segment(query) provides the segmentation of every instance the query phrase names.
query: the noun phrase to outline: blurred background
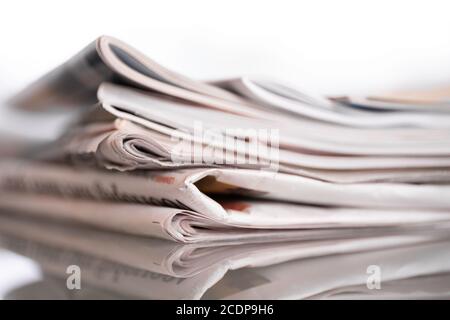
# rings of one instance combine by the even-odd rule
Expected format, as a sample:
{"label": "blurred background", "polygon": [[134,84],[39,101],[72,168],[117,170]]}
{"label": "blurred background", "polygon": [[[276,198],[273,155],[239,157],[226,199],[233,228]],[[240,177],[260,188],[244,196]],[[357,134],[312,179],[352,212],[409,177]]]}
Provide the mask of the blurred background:
{"label": "blurred background", "polygon": [[[239,0],[216,1],[200,0],[184,1],[167,0],[161,1],[137,0],[117,1],[107,0],[85,1],[29,1],[17,0],[2,4],[0,25],[0,133],[3,137],[10,133],[51,140],[58,132],[69,116],[58,114],[29,116],[8,108],[7,99],[30,82],[66,60],[100,35],[105,34],[114,36],[130,44],[165,66],[193,78],[209,80],[240,75],[262,75],[323,94],[362,94],[419,87],[425,87],[450,83],[450,1],[390,1],[386,0],[370,1],[294,1],[272,0],[245,1]],[[0,286],[5,292],[17,280],[24,281],[39,277],[37,267],[17,256],[0,252],[3,273]]]}
{"label": "blurred background", "polygon": [[12,94],[33,80],[70,57],[98,36],[104,34],[112,35],[134,46],[164,66],[197,79],[213,79],[243,75],[258,75],[270,77],[298,87],[324,94],[363,94],[391,90],[431,86],[450,83],[450,20],[448,16],[450,5],[449,1],[282,1],[209,1],[205,0],[183,1],[168,0],[160,1],[131,0],[125,1],[98,0],[94,1],[27,1],[19,0],[3,5],[0,26],[1,49],[0,54],[0,132],[10,131],[35,136],[51,137],[57,133],[60,116],[56,115],[27,119],[7,109],[5,100]]}

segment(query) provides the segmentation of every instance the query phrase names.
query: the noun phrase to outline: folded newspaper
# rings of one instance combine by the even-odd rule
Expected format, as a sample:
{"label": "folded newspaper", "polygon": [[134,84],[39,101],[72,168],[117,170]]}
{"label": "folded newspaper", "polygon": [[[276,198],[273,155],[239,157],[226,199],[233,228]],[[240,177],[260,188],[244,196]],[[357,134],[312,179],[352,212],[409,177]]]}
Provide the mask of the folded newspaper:
{"label": "folded newspaper", "polygon": [[358,97],[325,97],[262,78],[246,77],[213,81],[195,81],[165,68],[128,45],[114,38],[102,36],[71,59],[29,86],[11,101],[19,107],[41,113],[51,108],[78,107],[81,114],[56,141],[35,151],[31,160],[5,160],[0,163],[0,207],[30,214],[74,221],[132,234],[151,236],[187,243],[214,241],[277,241],[295,239],[314,240],[377,232],[383,228],[445,224],[450,219],[450,109],[440,100],[382,98],[369,100],[372,104],[357,103]]}
{"label": "folded newspaper", "polygon": [[11,162],[0,162],[0,186],[3,190],[0,196],[0,207],[85,223],[105,228],[136,234],[147,235],[184,242],[217,241],[271,239],[271,240],[295,238],[310,239],[327,238],[338,235],[357,234],[355,228],[360,228],[437,223],[450,221],[450,187],[446,185],[424,185],[377,183],[337,185],[298,176],[262,171],[238,169],[195,169],[171,171],[153,171],[130,174],[117,172],[75,168],[65,165],[50,164],[15,160]]}
{"label": "folded newspaper", "polygon": [[303,123],[296,128],[267,121],[257,121],[235,115],[157,99],[131,89],[110,84],[103,84],[99,89],[99,97],[103,102],[94,107],[62,137],[55,147],[55,152],[60,158],[69,155],[73,159],[85,159],[92,158],[107,168],[122,170],[194,167],[203,166],[227,166],[260,169],[296,174],[333,182],[356,182],[380,180],[416,182],[449,181],[449,171],[450,129],[438,129],[399,128],[388,130],[351,129],[317,123]]}
{"label": "folded newspaper", "polygon": [[0,215],[0,242],[4,248],[14,248],[15,243],[14,239],[20,239],[22,243],[26,242],[27,246],[22,246],[23,254],[28,255],[40,246],[58,248],[62,251],[74,251],[81,255],[89,255],[170,276],[185,278],[194,276],[206,270],[213,268],[219,269],[224,268],[237,269],[245,267],[260,267],[284,262],[297,259],[303,259],[338,254],[384,249],[446,240],[450,239],[448,232],[449,225],[444,228],[436,229],[434,235],[426,231],[435,226],[419,227],[411,227],[394,230],[387,228],[383,228],[376,233],[354,234],[328,240],[322,240],[306,241],[300,240],[269,243],[262,242],[244,243],[233,241],[220,243],[216,242],[184,245],[165,240],[127,235],[115,232],[101,231],[79,225],[48,220],[44,221],[34,218],[9,213]]}

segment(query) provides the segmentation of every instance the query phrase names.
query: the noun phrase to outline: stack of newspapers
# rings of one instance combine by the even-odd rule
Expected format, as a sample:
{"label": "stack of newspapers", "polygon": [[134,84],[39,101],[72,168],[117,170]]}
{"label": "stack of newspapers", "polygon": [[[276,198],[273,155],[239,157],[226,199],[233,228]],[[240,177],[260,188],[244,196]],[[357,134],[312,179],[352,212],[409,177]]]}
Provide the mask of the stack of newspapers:
{"label": "stack of newspapers", "polygon": [[246,77],[206,82],[195,81],[163,67],[128,45],[114,38],[102,36],[68,61],[32,84],[12,100],[16,106],[34,113],[50,112],[54,109],[70,108],[79,110],[79,114],[56,142],[33,149],[24,156],[3,160],[0,165],[0,207],[41,218],[60,219],[133,235],[148,236],[184,243],[274,243],[261,248],[260,259],[267,261],[273,254],[300,257],[296,250],[274,244],[283,241],[321,241],[328,246],[312,246],[308,252],[339,252],[371,249],[450,237],[450,95],[437,91],[419,95],[412,94],[365,97],[323,97],[266,79]]}

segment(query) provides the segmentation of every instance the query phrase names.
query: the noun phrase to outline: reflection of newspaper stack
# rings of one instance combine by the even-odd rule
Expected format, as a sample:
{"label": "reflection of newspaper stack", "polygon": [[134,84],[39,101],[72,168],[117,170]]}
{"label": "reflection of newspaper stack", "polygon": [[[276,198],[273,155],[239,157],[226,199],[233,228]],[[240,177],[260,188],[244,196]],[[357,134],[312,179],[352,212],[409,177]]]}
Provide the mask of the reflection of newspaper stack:
{"label": "reflection of newspaper stack", "polygon": [[[447,279],[450,272],[449,235],[442,230],[431,235],[420,228],[408,228],[394,234],[389,232],[357,239],[348,238],[337,241],[297,241],[240,245],[236,243],[183,245],[159,239],[151,239],[95,230],[77,226],[8,215],[0,215],[0,246],[30,258],[41,266],[45,274],[50,275],[61,286],[65,286],[67,265],[77,265],[82,269],[83,288],[98,288],[102,295],[90,292],[94,298],[105,296],[105,292],[114,293],[120,297],[163,299],[236,298],[254,299],[283,298],[295,299],[302,298],[368,298],[408,296],[413,297],[444,297],[449,295],[449,282],[439,282],[438,279]],[[382,271],[382,290],[367,290],[367,266],[378,265]],[[115,294],[106,294],[107,299]],[[66,289],[59,291],[66,293]]]}
{"label": "reflection of newspaper stack", "polygon": [[350,97],[330,99],[301,92],[270,81],[245,77],[208,83],[194,81],[164,68],[127,45],[111,37],[101,37],[72,59],[33,84],[13,100],[19,106],[37,111],[50,107],[68,105],[86,109],[59,140],[39,154],[39,161],[3,161],[0,166],[0,181],[3,191],[0,197],[0,205],[7,209],[76,221],[114,230],[190,243],[209,241],[279,241],[341,238],[366,232],[381,232],[382,228],[398,228],[407,225],[438,225],[450,220],[450,113],[441,100],[418,104],[414,101],[395,101],[390,109],[386,100],[380,105],[366,103],[359,109]]}
{"label": "reflection of newspaper stack", "polygon": [[[317,295],[310,296],[306,299],[331,299],[336,300],[353,299],[415,299],[450,299],[450,273],[441,274],[423,275],[404,279],[387,281],[384,285],[382,290],[369,290],[366,285],[357,285],[344,287],[328,291]],[[91,282],[80,291],[69,293],[64,285],[64,281],[59,273],[58,275],[47,275],[41,280],[16,289],[9,293],[6,299],[23,299],[27,300],[32,299],[59,299],[80,300],[93,299],[97,300],[108,299],[117,299],[121,300],[133,298],[148,298],[148,294],[143,296],[130,293],[116,292],[104,283],[104,278],[101,284],[95,281]],[[224,280],[220,281],[209,290],[207,290],[202,298],[209,299],[227,299],[227,293],[239,291],[243,284],[255,287],[269,280],[258,277],[258,271],[250,270],[248,274],[241,274],[231,275]],[[163,299],[157,295],[151,296],[150,294],[150,298],[157,299]],[[250,297],[256,299],[258,290],[255,290],[255,295]],[[230,288],[229,280],[230,278],[234,285]],[[152,286],[152,288],[158,288],[157,284]],[[271,296],[275,298],[279,296]]]}

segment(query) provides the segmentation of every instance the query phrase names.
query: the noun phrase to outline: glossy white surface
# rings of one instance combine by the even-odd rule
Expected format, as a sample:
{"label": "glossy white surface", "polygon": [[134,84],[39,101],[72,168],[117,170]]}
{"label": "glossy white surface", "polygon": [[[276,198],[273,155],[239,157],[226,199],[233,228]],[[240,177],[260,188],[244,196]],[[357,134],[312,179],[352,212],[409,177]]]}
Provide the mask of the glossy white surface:
{"label": "glossy white surface", "polygon": [[0,250],[0,299],[4,299],[8,294],[12,290],[33,281],[37,280],[41,278],[41,271],[37,264],[31,260],[8,251],[1,249]]}

